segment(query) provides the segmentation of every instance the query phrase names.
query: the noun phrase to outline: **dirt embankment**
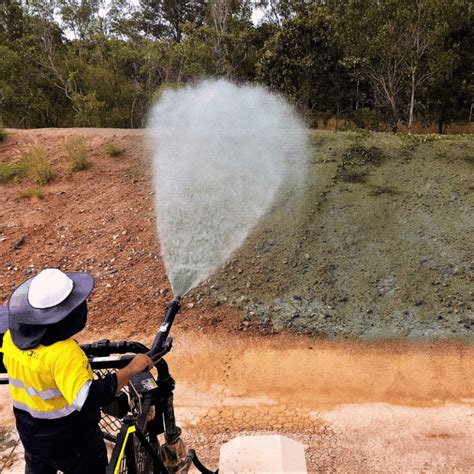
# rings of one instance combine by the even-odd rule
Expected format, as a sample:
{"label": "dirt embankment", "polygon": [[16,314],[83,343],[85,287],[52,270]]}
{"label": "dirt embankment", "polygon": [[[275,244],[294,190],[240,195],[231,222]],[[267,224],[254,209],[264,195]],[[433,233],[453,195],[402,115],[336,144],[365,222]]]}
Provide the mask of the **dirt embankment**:
{"label": "dirt embankment", "polygon": [[[307,182],[303,188],[285,193],[229,263],[208,282],[204,283],[189,296],[181,323],[190,326],[227,326],[229,330],[257,328],[273,331],[288,328],[317,335],[370,338],[433,339],[459,338],[471,340],[474,328],[473,303],[474,258],[474,139],[469,136],[434,138],[430,136],[405,138],[384,134],[319,132],[311,133],[313,155],[307,170]],[[27,150],[42,145],[57,174],[56,180],[43,188],[44,199],[32,201],[18,197],[27,183],[0,187],[0,256],[3,272],[0,284],[0,300],[5,300],[13,287],[45,265],[92,272],[98,281],[91,303],[91,326],[96,330],[116,326],[139,328],[170,296],[156,236],[148,151],[143,130],[49,129],[29,131],[12,131],[0,148],[0,160],[16,160]],[[66,177],[64,140],[83,135],[92,168]],[[106,155],[105,146],[112,144],[124,148],[124,155],[114,159]],[[238,322],[231,314],[240,313]]]}
{"label": "dirt embankment", "polygon": [[[178,384],[176,393],[177,415],[187,441],[211,467],[217,465],[219,444],[241,433],[282,433],[304,442],[309,472],[469,472],[474,462],[472,457],[474,373],[472,339],[472,192],[473,140],[465,138],[418,143],[387,135],[319,132],[313,134],[313,155],[304,192],[293,192],[280,201],[224,269],[186,298],[175,328],[176,346],[168,360]],[[150,342],[164,306],[171,297],[156,237],[148,154],[142,130],[67,129],[59,130],[10,131],[8,139],[0,145],[0,160],[16,160],[27,150],[42,145],[58,177],[43,189],[44,199],[24,199],[19,196],[28,183],[0,186],[0,302],[4,303],[14,286],[46,266],[91,272],[96,278],[88,325],[81,338],[135,339]],[[66,176],[64,138],[84,136],[92,168]],[[283,333],[269,335],[286,327],[318,335],[376,338],[378,342],[344,342]],[[0,418],[3,426],[13,426],[8,390],[0,387]],[[122,157],[113,158],[104,153],[108,143],[124,148]],[[459,339],[443,343],[401,343],[400,339]],[[21,456],[14,450],[12,472],[21,472]],[[14,445],[6,443],[0,461]]]}
{"label": "dirt embankment", "polygon": [[[48,129],[29,131],[12,131],[4,144],[0,145],[0,160],[16,160],[26,151],[42,145],[57,175],[53,183],[43,187],[44,199],[22,199],[19,194],[30,184],[6,185],[0,187],[0,260],[2,264],[2,274],[0,278],[0,301],[5,301],[12,289],[27,277],[48,266],[92,273],[97,282],[90,303],[89,327],[94,331],[122,327],[123,337],[143,330],[153,314],[165,304],[170,297],[155,230],[155,217],[152,201],[152,190],[143,130]],[[79,136],[85,137],[88,158],[92,163],[90,169],[67,176],[64,141]],[[105,148],[110,143],[124,149],[123,155],[116,158],[107,156]]]}

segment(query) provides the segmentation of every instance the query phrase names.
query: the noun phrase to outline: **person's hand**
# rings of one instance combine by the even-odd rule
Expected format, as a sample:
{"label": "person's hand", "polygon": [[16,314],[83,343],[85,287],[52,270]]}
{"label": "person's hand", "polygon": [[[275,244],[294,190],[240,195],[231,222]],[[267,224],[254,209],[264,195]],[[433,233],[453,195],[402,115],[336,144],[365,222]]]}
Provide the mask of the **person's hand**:
{"label": "person's hand", "polygon": [[132,376],[133,375],[143,372],[145,369],[150,370],[153,368],[154,364],[150,357],[144,354],[137,354],[127,366]]}
{"label": "person's hand", "polygon": [[127,384],[134,375],[142,372],[146,369],[151,370],[154,366],[153,362],[150,357],[144,354],[137,354],[131,361],[127,366],[121,369],[116,372],[117,382],[117,392]]}

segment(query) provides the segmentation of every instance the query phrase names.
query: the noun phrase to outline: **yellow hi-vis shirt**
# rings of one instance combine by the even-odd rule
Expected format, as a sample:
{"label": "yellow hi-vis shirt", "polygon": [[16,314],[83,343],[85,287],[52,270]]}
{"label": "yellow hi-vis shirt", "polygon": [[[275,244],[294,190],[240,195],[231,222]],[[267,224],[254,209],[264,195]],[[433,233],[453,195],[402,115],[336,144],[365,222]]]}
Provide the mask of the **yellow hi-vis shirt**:
{"label": "yellow hi-vis shirt", "polygon": [[86,356],[77,343],[71,339],[60,341],[48,346],[40,345],[32,349],[24,350],[18,349],[12,341],[10,331],[7,331],[4,336],[2,349],[4,364],[7,369],[14,407],[26,411],[36,418],[45,419],[55,419],[65,417],[76,410],[80,411],[87,397],[90,385],[93,379],[93,373]]}

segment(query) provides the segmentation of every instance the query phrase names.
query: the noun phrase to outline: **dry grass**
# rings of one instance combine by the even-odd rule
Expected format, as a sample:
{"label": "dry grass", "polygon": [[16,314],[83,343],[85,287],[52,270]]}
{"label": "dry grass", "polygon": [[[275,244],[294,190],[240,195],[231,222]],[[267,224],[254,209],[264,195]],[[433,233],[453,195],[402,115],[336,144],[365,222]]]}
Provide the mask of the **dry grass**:
{"label": "dry grass", "polygon": [[23,179],[24,175],[23,171],[20,166],[16,163],[4,162],[0,162],[0,183],[2,184],[11,183],[15,183],[19,182]]}
{"label": "dry grass", "polygon": [[[315,128],[321,130],[329,130],[350,131],[356,130],[358,127],[354,120],[344,117],[337,118],[333,116],[328,118],[316,117],[314,121]],[[444,134],[458,135],[459,134],[474,134],[474,122],[447,124],[444,128]],[[415,120],[412,127],[412,134],[438,134],[438,125],[434,123],[426,125]],[[366,129],[370,129],[374,131],[391,133],[391,124],[380,120],[374,120],[378,124],[367,124]],[[397,131],[402,134],[408,134],[407,125],[404,123],[399,123]]]}
{"label": "dry grass", "polygon": [[54,179],[55,175],[54,169],[52,167],[48,162],[44,148],[40,146],[38,146],[21,157],[19,161],[15,162],[0,162],[0,183],[20,183],[23,179],[28,178],[35,184],[41,186],[48,184]]}
{"label": "dry grass", "polygon": [[87,157],[87,152],[85,140],[83,137],[77,137],[63,143],[66,151],[67,159],[67,170],[69,174],[85,170],[91,167],[91,161]]}
{"label": "dry grass", "polygon": [[111,157],[118,157],[122,155],[125,150],[122,148],[113,144],[108,144],[107,146],[106,144],[105,150],[106,154]]}
{"label": "dry grass", "polygon": [[42,188],[40,187],[30,187],[21,192],[20,195],[21,198],[30,199],[36,198],[37,199],[43,199],[44,197],[44,193]]}

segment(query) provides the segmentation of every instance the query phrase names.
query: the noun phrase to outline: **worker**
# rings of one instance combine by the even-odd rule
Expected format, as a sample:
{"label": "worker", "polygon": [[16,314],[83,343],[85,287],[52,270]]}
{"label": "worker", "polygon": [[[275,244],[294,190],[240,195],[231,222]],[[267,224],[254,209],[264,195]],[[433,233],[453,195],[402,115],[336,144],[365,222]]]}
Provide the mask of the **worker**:
{"label": "worker", "polygon": [[26,474],[47,474],[61,471],[67,474],[104,473],[107,465],[106,449],[99,425],[101,407],[113,401],[119,390],[127,384],[133,375],[153,367],[153,363],[149,357],[143,354],[136,355],[126,367],[94,380],[94,376],[85,354],[72,336],[84,328],[87,320],[87,300],[94,286],[94,279],[89,273],[67,272],[49,268],[24,282],[13,292],[8,301],[9,327],[3,338],[3,361],[8,373],[17,429],[25,451]]}

